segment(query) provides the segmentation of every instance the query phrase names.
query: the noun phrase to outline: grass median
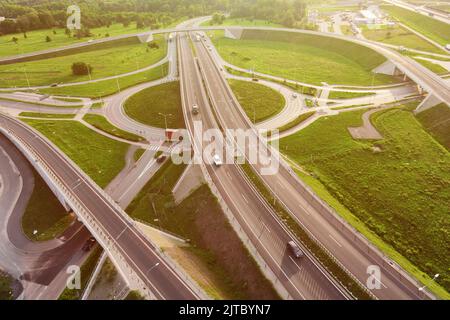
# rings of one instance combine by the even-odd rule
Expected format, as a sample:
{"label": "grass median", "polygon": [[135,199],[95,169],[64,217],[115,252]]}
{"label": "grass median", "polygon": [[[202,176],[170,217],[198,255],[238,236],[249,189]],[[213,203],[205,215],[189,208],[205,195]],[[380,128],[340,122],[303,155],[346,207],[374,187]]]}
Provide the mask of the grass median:
{"label": "grass median", "polygon": [[91,114],[86,114],[82,119],[96,128],[114,136],[120,138],[127,140],[136,142],[140,142],[145,140],[144,138],[129,132],[120,129],[111,124],[105,117],[101,115]]}

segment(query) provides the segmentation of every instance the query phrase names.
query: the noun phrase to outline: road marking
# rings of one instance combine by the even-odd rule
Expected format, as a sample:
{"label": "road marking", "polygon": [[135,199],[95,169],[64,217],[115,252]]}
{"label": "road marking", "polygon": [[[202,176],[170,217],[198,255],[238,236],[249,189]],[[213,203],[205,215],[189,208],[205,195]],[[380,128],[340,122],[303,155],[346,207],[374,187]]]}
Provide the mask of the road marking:
{"label": "road marking", "polygon": [[244,195],[242,195],[242,197],[245,201],[248,205],[249,203],[247,199],[246,199]]}
{"label": "road marking", "polygon": [[233,179],[231,175],[228,171],[225,171],[228,176],[232,181]]}
{"label": "road marking", "polygon": [[289,255],[289,257],[293,263],[297,266],[299,270],[303,270],[302,269],[295,261],[292,257],[292,256]]}
{"label": "road marking", "polygon": [[335,238],[330,235],[332,234],[329,234],[329,236],[339,247],[343,247],[342,246]]}
{"label": "road marking", "polygon": [[298,203],[298,205],[304,212],[305,213],[309,216],[311,215],[304,207],[301,203]]}

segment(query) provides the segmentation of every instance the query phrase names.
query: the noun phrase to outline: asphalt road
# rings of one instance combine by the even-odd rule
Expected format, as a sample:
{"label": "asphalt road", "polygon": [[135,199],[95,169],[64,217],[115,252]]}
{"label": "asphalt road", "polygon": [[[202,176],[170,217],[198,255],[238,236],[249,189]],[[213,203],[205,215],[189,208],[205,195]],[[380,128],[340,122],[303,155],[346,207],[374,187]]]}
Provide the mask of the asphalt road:
{"label": "asphalt road", "polygon": [[[81,248],[90,235],[80,222],[75,222],[57,239],[41,242],[34,242],[30,240],[23,234],[21,220],[34,187],[34,177],[31,166],[28,161],[4,135],[0,133],[0,176],[4,188],[0,194],[0,267],[22,282],[23,290],[20,299],[33,299],[44,291],[47,298],[56,299],[64,287],[67,276],[64,269],[72,259],[72,255],[79,255],[81,259],[84,255]],[[49,286],[61,271],[66,275],[61,286]]]}
{"label": "asphalt road", "polygon": [[[365,285],[368,277],[366,268],[371,265],[379,265],[382,274],[380,288],[370,291],[380,299],[418,299],[423,298],[417,287],[406,285],[396,277],[394,270],[399,268],[388,260],[381,263],[372,246],[358,246],[355,242],[356,234],[342,232],[339,226],[333,224],[319,212],[323,209],[318,198],[312,197],[304,185],[291,171],[288,166],[281,166],[276,175],[261,176],[266,185],[275,193],[280,201],[291,211],[291,215],[312,234],[355,276]],[[210,85],[210,98],[216,102],[216,112],[226,128],[250,128],[251,124],[244,114],[232,93],[226,81],[220,71],[216,66],[213,59],[203,43],[194,42],[200,64],[205,72],[205,82]],[[264,167],[258,163],[253,167],[259,171]],[[262,151],[261,156],[265,158]]]}
{"label": "asphalt road", "polygon": [[178,274],[164,260],[150,241],[125,217],[126,213],[111,204],[104,193],[81,173],[61,152],[38,133],[29,127],[7,116],[0,115],[0,122],[4,128],[20,137],[38,154],[40,159],[48,165],[77,199],[105,231],[108,238],[113,242],[128,264],[139,276],[158,299],[197,299],[198,297]]}
{"label": "asphalt road", "polygon": [[[295,259],[288,250],[287,243],[292,238],[285,228],[281,225],[273,212],[263,199],[259,198],[252,185],[237,165],[224,165],[219,168],[207,164],[206,167],[212,179],[214,184],[251,241],[269,267],[286,289],[292,299],[345,299],[345,295],[340,290],[316,264],[316,261],[307,256],[302,259]],[[204,129],[213,128],[218,128],[202,84],[202,79],[197,69],[191,49],[185,36],[181,36],[179,44],[180,60],[180,76],[183,107],[186,122],[191,132],[193,132],[193,121],[202,121]],[[195,117],[190,110],[194,104],[199,104],[200,114]],[[198,140],[196,146],[200,145]]]}

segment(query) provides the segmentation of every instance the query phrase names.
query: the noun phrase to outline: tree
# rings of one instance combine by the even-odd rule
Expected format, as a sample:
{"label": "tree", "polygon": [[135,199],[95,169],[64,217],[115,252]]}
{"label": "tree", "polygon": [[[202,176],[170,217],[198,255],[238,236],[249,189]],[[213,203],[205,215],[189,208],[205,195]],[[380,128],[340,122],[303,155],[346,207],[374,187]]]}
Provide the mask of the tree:
{"label": "tree", "polygon": [[26,40],[27,38],[27,33],[25,32],[24,31],[23,36]]}
{"label": "tree", "polygon": [[148,43],[148,47],[151,49],[159,49],[159,45],[155,42],[153,41]]}
{"label": "tree", "polygon": [[46,42],[50,42],[53,40],[50,38],[51,37],[47,35],[46,38]]}
{"label": "tree", "polygon": [[19,40],[17,37],[13,37],[12,40],[13,42],[17,44]]}
{"label": "tree", "polygon": [[76,62],[72,64],[72,71],[73,75],[87,75],[91,73],[92,73],[93,68],[90,65],[83,62]]}

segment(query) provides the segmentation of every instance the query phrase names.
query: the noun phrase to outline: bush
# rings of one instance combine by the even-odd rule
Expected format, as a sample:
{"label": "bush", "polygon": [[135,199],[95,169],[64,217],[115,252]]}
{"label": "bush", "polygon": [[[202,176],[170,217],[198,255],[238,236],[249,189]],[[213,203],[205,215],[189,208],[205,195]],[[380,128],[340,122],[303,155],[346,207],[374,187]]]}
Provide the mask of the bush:
{"label": "bush", "polygon": [[76,62],[72,64],[72,71],[73,75],[87,75],[90,73],[92,73],[93,68],[89,65],[83,62]]}

